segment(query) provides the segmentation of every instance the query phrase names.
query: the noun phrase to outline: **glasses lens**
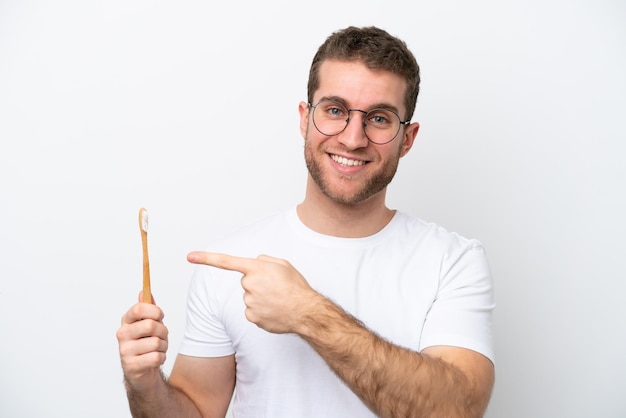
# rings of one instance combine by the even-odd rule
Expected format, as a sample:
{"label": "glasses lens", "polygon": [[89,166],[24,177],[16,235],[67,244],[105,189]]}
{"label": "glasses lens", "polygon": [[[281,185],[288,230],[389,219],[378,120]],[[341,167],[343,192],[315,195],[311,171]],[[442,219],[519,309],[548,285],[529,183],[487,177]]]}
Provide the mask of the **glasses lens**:
{"label": "glasses lens", "polygon": [[364,122],[365,124],[365,133],[372,143],[384,144],[389,142],[395,138],[399,131],[400,125],[400,120],[397,114],[392,111],[385,109],[373,109],[366,114]]}
{"label": "glasses lens", "polygon": [[330,136],[336,135],[343,131],[347,125],[349,117],[349,112],[342,104],[329,100],[320,101],[314,108],[313,115],[313,121],[319,132],[325,135]]}

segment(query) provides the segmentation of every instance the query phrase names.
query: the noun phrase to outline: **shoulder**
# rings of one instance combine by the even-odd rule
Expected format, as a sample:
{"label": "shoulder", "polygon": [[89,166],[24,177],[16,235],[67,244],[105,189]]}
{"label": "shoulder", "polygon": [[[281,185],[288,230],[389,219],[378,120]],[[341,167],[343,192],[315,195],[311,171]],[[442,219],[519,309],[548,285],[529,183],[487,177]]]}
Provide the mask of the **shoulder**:
{"label": "shoulder", "polygon": [[402,213],[398,213],[395,220],[395,224],[387,240],[388,245],[409,259],[420,265],[428,265],[438,270],[442,276],[455,268],[462,268],[469,265],[483,272],[488,272],[488,263],[485,249],[479,240],[465,237],[457,232],[453,232],[434,222],[427,222],[419,218]]}
{"label": "shoulder", "polygon": [[393,230],[391,234],[405,240],[416,243],[425,244],[432,247],[451,250],[456,249],[461,251],[476,248],[482,248],[482,243],[476,239],[466,237],[456,232],[450,231],[439,224],[433,222],[429,222],[422,219],[406,213],[398,211],[391,226]]}

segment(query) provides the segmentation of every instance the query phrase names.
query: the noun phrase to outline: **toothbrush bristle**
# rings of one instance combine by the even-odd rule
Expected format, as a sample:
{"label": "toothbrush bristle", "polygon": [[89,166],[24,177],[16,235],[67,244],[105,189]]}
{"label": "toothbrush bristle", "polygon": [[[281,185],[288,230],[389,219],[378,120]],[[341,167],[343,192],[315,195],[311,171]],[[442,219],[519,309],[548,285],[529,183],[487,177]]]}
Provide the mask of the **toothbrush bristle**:
{"label": "toothbrush bristle", "polygon": [[148,213],[146,209],[142,209],[141,214],[141,220],[142,230],[147,233],[148,231]]}

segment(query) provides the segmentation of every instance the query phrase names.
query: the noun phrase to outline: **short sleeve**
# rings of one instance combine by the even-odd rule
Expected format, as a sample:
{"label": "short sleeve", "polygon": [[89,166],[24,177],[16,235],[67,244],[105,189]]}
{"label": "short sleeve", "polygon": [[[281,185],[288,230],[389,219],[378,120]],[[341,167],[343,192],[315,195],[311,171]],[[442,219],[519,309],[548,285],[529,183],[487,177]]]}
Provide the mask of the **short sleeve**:
{"label": "short sleeve", "polygon": [[220,286],[211,286],[214,281],[211,275],[212,268],[205,266],[197,266],[192,276],[188,292],[187,305],[186,326],[179,352],[184,355],[199,357],[219,357],[233,354],[235,352],[230,338],[221,319],[221,305],[217,302],[216,295],[220,290]]}
{"label": "short sleeve", "polygon": [[430,346],[445,345],[462,347],[481,353],[494,362],[495,356],[493,345],[492,324],[493,313],[495,305],[492,279],[484,249],[478,241],[471,240],[464,249],[447,255],[442,262],[441,276],[437,296],[426,318],[421,339],[420,350]]}

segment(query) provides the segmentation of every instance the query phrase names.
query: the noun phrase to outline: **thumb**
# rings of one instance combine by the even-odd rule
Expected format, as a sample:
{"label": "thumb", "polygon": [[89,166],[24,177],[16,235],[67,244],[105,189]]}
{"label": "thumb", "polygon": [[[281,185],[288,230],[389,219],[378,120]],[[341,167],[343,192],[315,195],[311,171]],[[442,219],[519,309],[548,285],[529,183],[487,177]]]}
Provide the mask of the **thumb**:
{"label": "thumb", "polygon": [[282,265],[289,266],[290,264],[287,260],[270,256],[268,255],[262,254],[258,256],[257,257],[258,260],[273,263]]}
{"label": "thumb", "polygon": [[[139,292],[138,297],[138,302],[143,302],[143,290]],[[153,295],[151,295],[151,303],[155,305],[156,305],[156,302]]]}

